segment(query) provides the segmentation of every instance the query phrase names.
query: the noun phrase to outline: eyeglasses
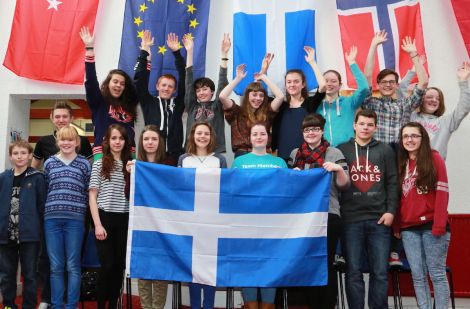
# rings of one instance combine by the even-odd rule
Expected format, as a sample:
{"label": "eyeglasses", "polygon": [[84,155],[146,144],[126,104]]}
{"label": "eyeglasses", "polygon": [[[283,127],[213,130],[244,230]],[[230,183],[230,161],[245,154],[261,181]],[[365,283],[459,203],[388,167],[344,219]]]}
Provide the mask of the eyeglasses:
{"label": "eyeglasses", "polygon": [[402,139],[405,140],[412,138],[410,139],[414,140],[418,139],[422,137],[422,135],[414,134],[410,134],[412,135],[404,135],[403,134]]}
{"label": "eyeglasses", "polygon": [[313,132],[317,133],[322,131],[322,128],[318,127],[307,127],[303,129],[303,133],[315,133]]}
{"label": "eyeglasses", "polygon": [[393,86],[397,84],[398,83],[394,80],[383,80],[379,82],[379,84],[384,86],[387,85]]}

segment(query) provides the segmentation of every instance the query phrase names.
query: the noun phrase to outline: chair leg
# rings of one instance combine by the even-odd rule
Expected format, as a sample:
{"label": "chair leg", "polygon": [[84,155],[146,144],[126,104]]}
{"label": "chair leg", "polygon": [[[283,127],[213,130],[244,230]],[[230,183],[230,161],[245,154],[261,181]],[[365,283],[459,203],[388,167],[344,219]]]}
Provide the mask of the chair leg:
{"label": "chair leg", "polygon": [[173,282],[173,286],[172,305],[172,309],[178,309],[180,305],[181,297],[181,284],[182,283],[174,281],[176,282]]}
{"label": "chair leg", "polygon": [[338,305],[338,308],[346,309],[344,294],[344,290],[342,272],[338,271],[337,272],[338,278],[339,284],[338,303],[339,301],[339,297],[341,300],[341,308],[339,303]]}
{"label": "chair leg", "polygon": [[287,288],[283,288],[282,291],[282,308],[284,309],[288,309],[288,301],[287,292]]}
{"label": "chair leg", "polygon": [[226,308],[229,309],[233,309],[234,307],[234,288],[232,288],[228,287],[226,290]]}
{"label": "chair leg", "polygon": [[453,278],[452,271],[448,266],[446,269],[447,273],[448,271],[449,276],[449,280],[450,294],[452,306],[453,309],[455,309],[455,296],[454,291]]}

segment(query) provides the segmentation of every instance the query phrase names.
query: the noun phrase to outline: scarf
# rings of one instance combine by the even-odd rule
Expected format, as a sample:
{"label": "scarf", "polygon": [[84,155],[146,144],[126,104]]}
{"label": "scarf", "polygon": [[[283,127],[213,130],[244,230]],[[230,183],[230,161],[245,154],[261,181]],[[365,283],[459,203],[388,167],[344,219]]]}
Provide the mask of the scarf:
{"label": "scarf", "polygon": [[326,150],[327,150],[330,144],[326,140],[322,138],[321,142],[320,142],[319,146],[312,150],[306,142],[305,142],[300,146],[297,152],[296,157],[294,163],[294,167],[297,167],[303,170],[306,164],[310,164],[310,168],[317,168],[322,167],[325,161]]}

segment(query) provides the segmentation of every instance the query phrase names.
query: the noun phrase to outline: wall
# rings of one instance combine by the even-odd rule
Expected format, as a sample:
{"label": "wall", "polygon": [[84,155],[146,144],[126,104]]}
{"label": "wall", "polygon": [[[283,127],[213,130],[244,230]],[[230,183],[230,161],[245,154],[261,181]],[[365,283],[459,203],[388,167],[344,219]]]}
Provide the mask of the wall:
{"label": "wall", "polygon": [[[457,67],[468,58],[455,21],[450,1],[421,1],[422,19],[424,26],[429,68],[431,73],[430,85],[437,85],[445,92],[448,110],[452,110],[458,99],[458,89],[455,74]],[[79,86],[62,85],[22,79],[0,66],[0,110],[0,132],[9,132],[9,123],[20,124],[17,118],[8,120],[9,115],[19,115],[11,110],[16,103],[22,106],[13,109],[24,111],[27,118],[27,99],[53,98],[84,98],[84,88]],[[103,79],[108,70],[117,66],[120,47],[120,37],[125,0],[119,1],[100,1],[96,24],[96,55],[98,78]],[[465,159],[470,150],[470,143],[465,142],[470,134],[470,120],[465,120],[450,142],[447,161],[451,192],[451,200],[450,213],[470,213],[466,191],[465,179],[470,170],[470,160]],[[217,0],[211,2],[211,20],[209,26],[207,57],[208,61],[207,76],[216,77],[218,71],[219,47],[223,32],[232,32],[232,18],[229,12],[232,0]],[[318,53],[318,59],[321,69],[335,68],[344,74],[344,66],[342,62],[342,49],[332,49],[330,53]],[[331,44],[331,40],[338,37],[339,29],[338,23],[322,19],[319,15],[319,22],[329,27],[321,27],[317,34],[317,46]],[[16,0],[5,0],[0,7],[0,29],[10,29]],[[9,143],[9,134],[0,134],[0,167],[8,166],[5,146]],[[0,36],[0,59],[4,59],[9,37],[9,31],[1,31]],[[328,1],[329,9],[335,10],[334,1]]]}

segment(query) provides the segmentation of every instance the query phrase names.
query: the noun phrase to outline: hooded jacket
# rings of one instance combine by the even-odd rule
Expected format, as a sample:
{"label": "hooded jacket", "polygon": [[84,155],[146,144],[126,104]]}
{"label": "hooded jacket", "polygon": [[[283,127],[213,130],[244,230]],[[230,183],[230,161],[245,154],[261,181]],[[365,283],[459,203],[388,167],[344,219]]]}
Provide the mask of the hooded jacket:
{"label": "hooded jacket", "polygon": [[342,144],[338,147],[344,155],[348,165],[351,182],[351,186],[346,190],[342,192],[341,199],[341,215],[344,222],[354,222],[366,220],[377,220],[385,213],[395,214],[397,207],[398,200],[397,183],[397,171],[395,154],[390,146],[374,139],[371,140],[367,145],[361,146],[352,138],[349,142]]}
{"label": "hooded jacket", "polygon": [[[43,172],[41,172],[29,167],[21,183],[19,199],[19,242],[26,242],[40,241],[41,237],[44,212],[44,208],[46,195],[46,184]],[[11,169],[0,174],[0,244],[8,244],[8,230],[13,182],[14,178],[14,171]]]}

